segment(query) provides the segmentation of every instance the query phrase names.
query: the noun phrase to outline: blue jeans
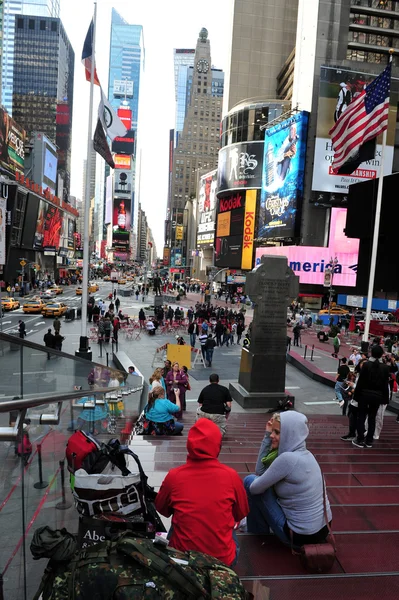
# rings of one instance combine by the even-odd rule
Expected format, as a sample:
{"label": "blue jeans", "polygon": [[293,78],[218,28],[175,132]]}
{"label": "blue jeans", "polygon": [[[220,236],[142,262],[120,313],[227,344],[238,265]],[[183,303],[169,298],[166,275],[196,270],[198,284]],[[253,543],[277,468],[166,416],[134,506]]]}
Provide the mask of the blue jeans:
{"label": "blue jeans", "polygon": [[338,382],[338,380],[335,385],[335,392],[336,396],[339,401],[343,401],[344,400],[342,392],[343,390],[343,386],[342,382]]}
{"label": "blue jeans", "polygon": [[252,495],[249,490],[252,483],[256,478],[256,475],[247,475],[244,480],[244,486],[247,492],[250,511],[247,517],[247,529],[249,533],[265,534],[269,534],[269,528],[271,528],[276,536],[286,545],[290,545],[290,541],[284,529],[286,518],[284,512],[279,504],[273,488],[269,488],[262,494],[256,495]]}
{"label": "blue jeans", "polygon": [[207,349],[206,352],[206,359],[211,365],[212,361],[212,360],[214,349]]}
{"label": "blue jeans", "polygon": [[175,421],[175,426],[173,435],[177,435],[183,431],[184,425],[182,423]]}
{"label": "blue jeans", "polygon": [[196,335],[195,333],[191,333],[190,336],[190,343],[191,347],[194,347],[195,345],[196,339]]}

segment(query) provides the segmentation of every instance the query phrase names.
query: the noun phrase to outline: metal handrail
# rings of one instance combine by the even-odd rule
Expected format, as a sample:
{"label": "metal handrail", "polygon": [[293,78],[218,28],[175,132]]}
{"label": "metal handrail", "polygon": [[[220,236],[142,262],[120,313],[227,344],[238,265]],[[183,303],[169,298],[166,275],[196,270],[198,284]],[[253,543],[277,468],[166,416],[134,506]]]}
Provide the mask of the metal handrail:
{"label": "metal handrail", "polygon": [[[52,354],[72,360],[81,364],[96,366],[103,368],[107,368],[103,364],[92,361],[93,360],[88,361],[87,359],[79,357],[60,351],[15,336],[4,333],[0,333],[0,341],[2,340],[13,344],[36,350],[43,352],[43,354],[48,353]],[[125,376],[125,373],[116,368],[112,367],[113,370]]]}
{"label": "metal handrail", "polygon": [[104,394],[121,389],[119,386],[117,387],[98,388],[91,390],[82,390],[70,392],[49,397],[46,396],[39,399],[19,399],[0,403],[0,413],[2,413],[17,410],[23,410],[39,406],[45,404],[57,403],[69,400],[78,399],[90,395],[92,396]]}

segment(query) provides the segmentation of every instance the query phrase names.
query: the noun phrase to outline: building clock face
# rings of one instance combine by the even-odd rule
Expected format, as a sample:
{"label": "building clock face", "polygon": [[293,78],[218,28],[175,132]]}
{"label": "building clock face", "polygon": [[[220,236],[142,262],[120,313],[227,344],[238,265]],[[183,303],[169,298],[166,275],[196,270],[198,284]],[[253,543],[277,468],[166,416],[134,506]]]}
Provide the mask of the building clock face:
{"label": "building clock face", "polygon": [[197,66],[197,71],[200,73],[207,73],[209,69],[209,65],[208,61],[204,59],[200,59],[197,63],[196,68]]}

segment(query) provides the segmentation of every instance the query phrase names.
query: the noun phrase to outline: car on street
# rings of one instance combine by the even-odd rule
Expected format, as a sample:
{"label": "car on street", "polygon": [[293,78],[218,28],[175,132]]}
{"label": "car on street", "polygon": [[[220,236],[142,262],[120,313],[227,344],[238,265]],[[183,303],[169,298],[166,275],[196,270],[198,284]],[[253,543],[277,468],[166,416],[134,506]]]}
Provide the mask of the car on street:
{"label": "car on street", "polygon": [[76,287],[76,291],[75,294],[79,296],[80,295],[82,295],[83,289],[82,291],[82,287],[78,287],[77,289]]}
{"label": "car on street", "polygon": [[38,298],[40,299],[34,299],[30,300],[23,305],[23,312],[26,313],[41,313],[44,308],[45,308],[45,303],[42,299]]}
{"label": "car on street", "polygon": [[45,317],[60,317],[64,315],[68,309],[68,307],[66,304],[59,302],[54,302],[46,304],[42,310],[42,315]]}
{"label": "car on street", "polygon": [[1,300],[2,309],[5,311],[9,311],[14,310],[20,308],[20,302],[14,298],[12,297],[6,297]]}
{"label": "car on street", "polygon": [[106,275],[105,277],[104,275],[103,281],[111,281],[111,280],[110,276]]}
{"label": "car on street", "polygon": [[126,283],[126,279],[120,278],[122,279],[118,279],[118,285],[125,285]]}
{"label": "car on street", "polygon": [[329,315],[327,314],[336,315],[343,315],[341,316],[347,315],[348,311],[344,308],[335,306],[336,307],[331,307],[330,312],[329,309],[324,309],[319,311],[319,315]]}
{"label": "car on street", "polygon": [[63,293],[63,288],[59,286],[54,285],[49,288],[50,290],[54,291],[55,295],[58,295]]}
{"label": "car on street", "polygon": [[89,294],[90,293],[94,293],[99,290],[99,288],[98,284],[94,283],[90,283],[88,287]]}
{"label": "car on street", "polygon": [[45,291],[40,293],[40,297],[44,300],[53,299],[56,295],[54,291],[55,290],[49,289]]}

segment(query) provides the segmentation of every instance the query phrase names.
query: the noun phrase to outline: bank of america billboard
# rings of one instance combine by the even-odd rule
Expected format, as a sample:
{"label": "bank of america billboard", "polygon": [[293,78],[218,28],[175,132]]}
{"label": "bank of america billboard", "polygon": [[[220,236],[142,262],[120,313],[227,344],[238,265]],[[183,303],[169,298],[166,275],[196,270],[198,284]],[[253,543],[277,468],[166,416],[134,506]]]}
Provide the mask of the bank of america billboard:
{"label": "bank of america billboard", "polygon": [[282,238],[293,237],[296,231],[297,215],[302,198],[304,181],[304,175],[308,122],[309,113],[301,111],[265,131],[262,183],[258,225],[258,238]]}

